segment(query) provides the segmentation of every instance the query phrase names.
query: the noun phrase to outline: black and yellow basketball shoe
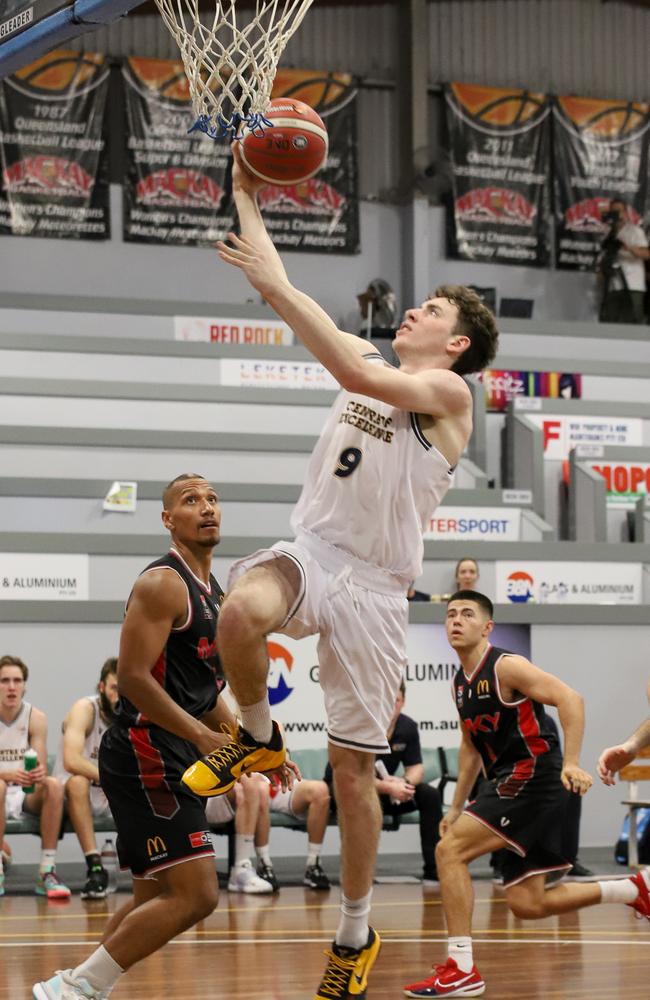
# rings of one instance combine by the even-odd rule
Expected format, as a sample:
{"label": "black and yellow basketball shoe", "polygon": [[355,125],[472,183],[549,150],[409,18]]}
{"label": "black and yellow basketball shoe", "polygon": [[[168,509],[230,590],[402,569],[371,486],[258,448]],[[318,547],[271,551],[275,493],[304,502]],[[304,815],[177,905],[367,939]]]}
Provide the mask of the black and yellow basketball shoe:
{"label": "black and yellow basketball shoe", "polygon": [[228,792],[245,773],[271,771],[281,766],[286,761],[286,751],[282,734],[277,723],[273,722],[272,740],[266,744],[258,743],[241,726],[233,735],[233,739],[197,761],[184,772],[182,781],[196,794],[203,797],[214,797]]}
{"label": "black and yellow basketball shoe", "polygon": [[366,946],[357,950],[334,943],[331,950],[325,952],[328,962],[323,978],[316,994],[313,1000],[349,1000],[353,998],[364,1000],[366,994],[368,975],[378,956],[381,945],[380,936],[370,927]]}

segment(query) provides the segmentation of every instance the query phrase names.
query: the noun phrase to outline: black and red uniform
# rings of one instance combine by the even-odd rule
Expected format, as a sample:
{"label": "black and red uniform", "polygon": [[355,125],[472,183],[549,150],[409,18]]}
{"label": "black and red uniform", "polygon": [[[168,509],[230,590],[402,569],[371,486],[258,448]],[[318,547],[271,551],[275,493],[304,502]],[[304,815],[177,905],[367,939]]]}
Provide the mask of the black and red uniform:
{"label": "black and red uniform", "polygon": [[482,759],[486,780],[481,783],[477,797],[467,805],[465,812],[501,836],[510,851],[504,861],[505,885],[512,885],[533,874],[569,869],[571,865],[561,854],[561,822],[569,794],[561,783],[562,757],[556,732],[549,723],[543,705],[527,697],[519,697],[510,702],[503,701],[496,668],[501,658],[513,653],[490,645],[469,678],[460,669],[453,680],[453,693],[463,729]]}
{"label": "black and red uniform", "polygon": [[[109,802],[118,832],[117,849],[121,867],[130,868],[134,876],[145,876],[193,857],[215,855],[206,822],[204,801],[192,793],[181,781],[182,774],[199,756],[197,747],[151,722],[123,695],[118,703],[116,720],[103,736],[99,753],[100,782]],[[211,574],[208,587],[195,575],[173,547],[168,554],[150,564],[143,572],[160,569],[177,573],[187,588],[187,616],[183,625],[172,629],[162,652],[152,671],[154,677],[176,704],[197,719],[215,707],[218,695],[224,684],[216,647],[216,625],[223,592]]]}

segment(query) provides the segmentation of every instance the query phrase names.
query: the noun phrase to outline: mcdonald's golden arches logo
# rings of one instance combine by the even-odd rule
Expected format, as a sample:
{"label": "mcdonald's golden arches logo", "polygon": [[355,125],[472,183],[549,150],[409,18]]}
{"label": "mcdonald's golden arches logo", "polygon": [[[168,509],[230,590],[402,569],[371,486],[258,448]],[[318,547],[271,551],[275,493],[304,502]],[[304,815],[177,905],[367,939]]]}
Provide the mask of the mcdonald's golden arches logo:
{"label": "mcdonald's golden arches logo", "polygon": [[146,848],[149,858],[167,853],[166,845],[162,837],[158,836],[147,838]]}
{"label": "mcdonald's golden arches logo", "polygon": [[481,679],[477,685],[477,694],[478,698],[485,698],[490,696],[490,691],[489,682],[485,679]]}

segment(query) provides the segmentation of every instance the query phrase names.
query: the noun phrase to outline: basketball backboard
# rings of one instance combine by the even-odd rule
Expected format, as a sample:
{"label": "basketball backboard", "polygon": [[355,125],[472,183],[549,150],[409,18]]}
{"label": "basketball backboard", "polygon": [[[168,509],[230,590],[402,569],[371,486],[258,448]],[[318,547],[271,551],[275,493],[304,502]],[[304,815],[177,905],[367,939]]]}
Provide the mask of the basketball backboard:
{"label": "basketball backboard", "polygon": [[63,0],[0,0],[0,79],[11,74],[50,50],[61,46],[71,39],[115,20],[143,2],[143,0]]}

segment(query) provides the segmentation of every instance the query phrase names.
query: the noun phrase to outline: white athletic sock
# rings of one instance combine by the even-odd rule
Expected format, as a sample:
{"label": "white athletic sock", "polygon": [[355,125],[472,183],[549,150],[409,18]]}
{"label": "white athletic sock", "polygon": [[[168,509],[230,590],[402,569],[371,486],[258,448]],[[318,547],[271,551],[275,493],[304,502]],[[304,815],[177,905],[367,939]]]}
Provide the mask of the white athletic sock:
{"label": "white athletic sock", "polygon": [[319,859],[322,848],[322,843],[317,844],[308,842],[308,851],[306,863],[306,867],[310,867],[317,864]]}
{"label": "white athletic sock", "polygon": [[241,718],[242,726],[257,742],[266,744],[270,742],[273,732],[269,701],[267,695],[263,699],[252,705],[244,707],[240,705]]}
{"label": "white athletic sock", "polygon": [[114,960],[102,945],[92,955],[72,971],[72,977],[76,980],[84,979],[97,993],[107,993],[111,991],[124,971]]}
{"label": "white athletic sock", "polygon": [[235,839],[235,865],[241,865],[244,861],[249,861],[253,852],[253,836],[247,836],[239,834],[236,834]]}
{"label": "white athletic sock", "polygon": [[42,850],[39,871],[41,875],[55,868],[55,861],[56,849],[53,850]]}
{"label": "white athletic sock", "polygon": [[[601,903],[631,903],[637,898],[638,892],[637,886],[628,878],[598,882],[601,892]],[[647,876],[645,876],[647,882]]]}
{"label": "white athletic sock", "polygon": [[448,937],[448,956],[454,959],[460,971],[467,973],[471,973],[473,966],[473,956],[472,941],[471,937]]}
{"label": "white athletic sock", "polygon": [[264,864],[272,868],[272,861],[270,857],[269,844],[257,846],[255,848],[256,854],[258,859]]}
{"label": "white athletic sock", "polygon": [[372,893],[372,889],[367,895],[357,900],[351,900],[342,894],[341,899],[341,916],[335,939],[337,945],[355,949],[360,949],[366,945],[369,932],[368,918]]}

